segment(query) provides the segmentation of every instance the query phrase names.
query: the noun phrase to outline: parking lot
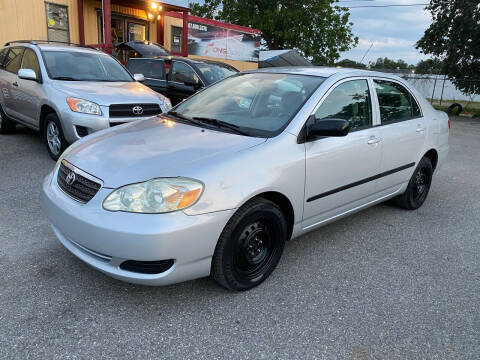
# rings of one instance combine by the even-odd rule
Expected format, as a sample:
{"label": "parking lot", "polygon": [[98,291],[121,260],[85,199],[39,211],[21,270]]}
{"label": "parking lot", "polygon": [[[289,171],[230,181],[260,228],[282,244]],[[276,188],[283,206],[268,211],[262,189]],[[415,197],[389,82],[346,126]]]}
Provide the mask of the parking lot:
{"label": "parking lot", "polygon": [[279,266],[264,284],[245,293],[231,293],[219,287],[208,278],[166,287],[153,288],[126,284],[110,278],[91,268],[73,256],[56,240],[40,207],[39,198],[42,179],[54,166],[37,134],[20,127],[16,135],[0,136],[0,358],[11,359],[79,358],[264,359],[324,358],[331,359],[476,359],[480,350],[480,120],[456,119],[452,123],[449,162],[435,174],[430,197],[419,211],[408,212],[384,203],[315,231],[288,243]]}

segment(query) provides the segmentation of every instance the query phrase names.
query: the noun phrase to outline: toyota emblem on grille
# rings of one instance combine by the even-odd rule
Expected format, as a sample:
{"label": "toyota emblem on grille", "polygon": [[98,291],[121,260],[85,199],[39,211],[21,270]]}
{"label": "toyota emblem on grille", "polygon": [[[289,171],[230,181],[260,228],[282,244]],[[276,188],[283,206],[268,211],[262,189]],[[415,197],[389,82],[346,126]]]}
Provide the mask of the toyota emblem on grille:
{"label": "toyota emblem on grille", "polygon": [[143,110],[144,111],[142,107],[140,106],[134,106],[132,109],[133,114],[138,115],[139,115],[143,114]]}
{"label": "toyota emblem on grille", "polygon": [[71,171],[67,176],[65,181],[66,181],[67,184],[71,186],[76,180],[76,175],[75,173]]}

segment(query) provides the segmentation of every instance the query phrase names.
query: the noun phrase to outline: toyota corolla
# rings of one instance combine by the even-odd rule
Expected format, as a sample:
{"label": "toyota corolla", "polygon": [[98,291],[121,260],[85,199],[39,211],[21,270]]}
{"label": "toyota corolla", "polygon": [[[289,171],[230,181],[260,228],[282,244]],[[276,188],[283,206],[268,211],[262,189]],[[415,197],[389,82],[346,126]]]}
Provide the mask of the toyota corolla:
{"label": "toyota corolla", "polygon": [[423,204],[429,192],[434,172],[444,160],[448,150],[449,121],[446,114],[435,110],[415,89],[398,77],[369,71],[310,67],[306,68],[274,68],[238,74],[207,88],[178,105],[168,113],[149,119],[101,131],[82,139],[67,149],[43,184],[43,206],[57,237],[67,249],[86,263],[115,278],[130,282],[151,285],[164,285],[211,275],[221,285],[232,290],[246,290],[259,284],[268,277],[278,264],[286,241],[359,210],[390,199],[405,209],[415,210]]}

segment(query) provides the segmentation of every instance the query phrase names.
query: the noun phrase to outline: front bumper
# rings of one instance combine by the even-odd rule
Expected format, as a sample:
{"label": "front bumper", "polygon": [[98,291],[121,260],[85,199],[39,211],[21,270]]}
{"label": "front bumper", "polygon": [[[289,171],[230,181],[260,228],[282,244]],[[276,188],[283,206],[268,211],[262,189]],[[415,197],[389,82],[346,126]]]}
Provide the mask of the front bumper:
{"label": "front bumper", "polygon": [[[58,186],[55,174],[51,174],[43,181],[42,204],[45,214],[51,222],[54,232],[60,241],[66,248],[83,261],[106,274],[123,281],[148,285],[165,285],[207,276],[210,274],[211,261],[219,235],[235,210],[229,210],[193,216],[186,215],[183,211],[164,214],[138,214],[106,211],[102,207],[102,202],[112,189],[101,188],[90,202],[82,204],[65,195]],[[126,260],[149,261],[165,260],[174,258],[174,265],[166,271],[159,274],[144,274],[120,269],[120,264]]]}

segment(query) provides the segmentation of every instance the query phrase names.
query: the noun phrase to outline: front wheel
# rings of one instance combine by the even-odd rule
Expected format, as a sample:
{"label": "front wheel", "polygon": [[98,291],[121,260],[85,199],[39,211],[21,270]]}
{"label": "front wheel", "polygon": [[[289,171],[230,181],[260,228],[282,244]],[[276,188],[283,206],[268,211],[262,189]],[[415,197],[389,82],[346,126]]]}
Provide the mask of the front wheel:
{"label": "front wheel", "polygon": [[422,206],[429,192],[431,186],[433,171],[433,167],[431,161],[427,157],[423,157],[420,161],[411,178],[404,194],[401,195],[394,199],[394,203],[399,206],[408,210],[415,210]]}
{"label": "front wheel", "polygon": [[273,272],[281,257],[287,237],[287,224],[281,209],[274,203],[265,199],[257,198],[248,202],[237,211],[226,225],[218,241],[212,261],[212,276],[219,284],[230,290],[241,291],[247,290],[260,284]]}
{"label": "front wheel", "polygon": [[46,146],[48,152],[51,158],[56,161],[67,147],[67,143],[64,137],[62,128],[59,120],[56,114],[52,113],[47,116],[45,120],[44,135],[44,139]]}

